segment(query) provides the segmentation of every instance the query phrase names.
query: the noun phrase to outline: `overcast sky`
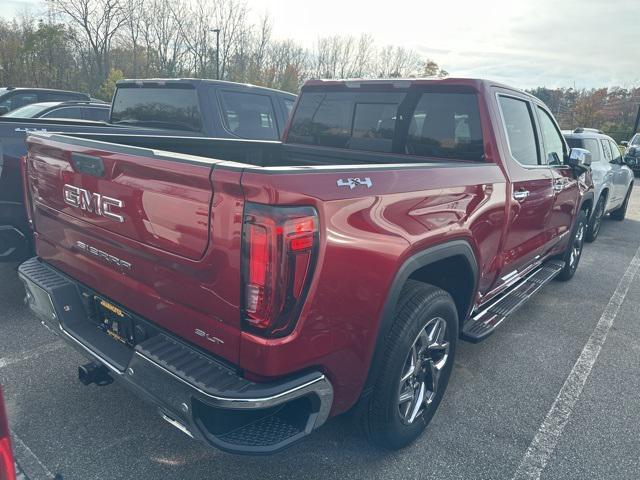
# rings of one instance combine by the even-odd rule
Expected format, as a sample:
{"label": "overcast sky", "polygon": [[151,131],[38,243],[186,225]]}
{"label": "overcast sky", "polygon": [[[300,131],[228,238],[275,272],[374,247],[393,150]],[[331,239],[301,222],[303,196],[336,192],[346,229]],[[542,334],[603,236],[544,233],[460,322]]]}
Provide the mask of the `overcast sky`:
{"label": "overcast sky", "polygon": [[[254,0],[247,2],[255,18],[269,11],[277,38],[293,38],[307,46],[313,46],[318,37],[337,34],[358,35],[365,32],[373,35],[379,45],[392,44],[413,48],[437,62],[453,76],[490,78],[522,88],[537,86],[558,87],[632,86],[640,84],[640,0],[440,0],[397,0],[393,2],[340,0],[305,1],[301,0]],[[44,0],[0,0],[0,16],[10,17],[27,5],[40,6]]]}

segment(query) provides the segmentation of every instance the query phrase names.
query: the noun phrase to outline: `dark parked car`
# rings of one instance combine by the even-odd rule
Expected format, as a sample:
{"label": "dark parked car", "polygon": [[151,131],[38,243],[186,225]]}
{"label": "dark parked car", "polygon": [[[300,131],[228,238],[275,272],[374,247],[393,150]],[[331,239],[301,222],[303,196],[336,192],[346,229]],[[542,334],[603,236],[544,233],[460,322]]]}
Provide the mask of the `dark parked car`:
{"label": "dark parked car", "polygon": [[27,105],[16,109],[4,115],[4,117],[15,118],[61,118],[76,119],[96,121],[109,121],[110,105],[111,104],[81,101],[70,101],[66,102],[41,102]]}
{"label": "dark parked car", "polygon": [[[170,135],[185,137],[204,137],[273,140],[279,139],[296,96],[286,92],[244,84],[221,81],[193,79],[154,79],[150,80],[125,80],[118,82],[111,108],[109,122],[93,122],[85,120],[45,118],[15,118],[0,115],[0,261],[16,261],[28,255],[31,233],[23,203],[23,187],[20,178],[20,158],[26,154],[25,138],[28,132],[72,132],[76,134],[144,134],[156,137]],[[206,149],[209,144],[194,142],[201,145]]]}
{"label": "dark parked car", "polygon": [[640,133],[636,133],[629,142],[622,142],[622,145],[626,147],[625,156],[625,161],[627,165],[631,168],[636,176],[640,175]]}
{"label": "dark parked car", "polygon": [[51,89],[5,87],[0,89],[0,115],[3,115],[11,111],[29,104],[41,102],[62,101],[91,101],[90,95],[84,93]]}

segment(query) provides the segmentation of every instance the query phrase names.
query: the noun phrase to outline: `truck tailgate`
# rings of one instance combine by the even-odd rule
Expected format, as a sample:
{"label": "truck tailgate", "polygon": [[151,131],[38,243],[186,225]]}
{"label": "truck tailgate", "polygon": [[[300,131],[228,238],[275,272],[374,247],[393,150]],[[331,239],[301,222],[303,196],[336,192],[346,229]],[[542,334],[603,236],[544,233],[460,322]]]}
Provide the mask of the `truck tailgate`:
{"label": "truck tailgate", "polygon": [[32,200],[37,254],[45,261],[129,310],[231,361],[236,361],[238,355],[240,275],[239,249],[243,203],[239,172],[224,170],[214,174],[215,159],[209,162],[178,155],[166,157],[160,152],[58,136],[37,135],[28,137],[28,179]]}

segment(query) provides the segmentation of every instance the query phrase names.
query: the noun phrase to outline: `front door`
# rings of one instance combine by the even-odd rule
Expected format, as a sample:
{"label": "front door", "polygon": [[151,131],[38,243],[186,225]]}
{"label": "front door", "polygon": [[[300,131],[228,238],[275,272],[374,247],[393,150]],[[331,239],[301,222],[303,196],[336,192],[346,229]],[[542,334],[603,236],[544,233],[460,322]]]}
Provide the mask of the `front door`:
{"label": "front door", "polygon": [[572,168],[564,164],[564,159],[568,157],[568,148],[558,127],[550,113],[539,105],[536,108],[541,134],[542,148],[545,161],[550,167],[553,174],[553,183],[554,197],[553,208],[550,215],[548,229],[550,247],[554,247],[559,242],[568,241],[573,223],[579,203],[580,196],[579,185]]}

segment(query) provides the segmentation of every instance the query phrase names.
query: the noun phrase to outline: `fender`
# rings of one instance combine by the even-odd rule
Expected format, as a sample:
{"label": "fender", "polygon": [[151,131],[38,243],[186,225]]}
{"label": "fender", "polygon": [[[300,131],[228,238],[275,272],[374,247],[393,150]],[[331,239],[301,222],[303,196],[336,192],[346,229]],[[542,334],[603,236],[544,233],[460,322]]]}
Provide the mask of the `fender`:
{"label": "fender", "polygon": [[[593,188],[583,194],[580,199],[577,211],[582,210],[584,205],[587,201],[591,201],[591,209],[589,212],[589,221],[595,210],[595,201]],[[574,219],[573,223],[575,223],[575,218]],[[578,218],[577,217],[577,213],[575,217]]]}
{"label": "fender", "polygon": [[[402,288],[410,276],[419,269],[439,261],[456,256],[462,256],[466,259],[473,274],[473,286],[468,308],[465,314],[465,318],[472,309],[478,286],[478,264],[473,250],[469,242],[465,240],[453,240],[448,242],[430,247],[411,256],[399,268],[392,283],[384,305],[379,324],[374,351],[372,357],[366,382],[361,397],[367,396],[371,391],[379,364],[382,360],[386,340],[394,320],[395,308],[398,302]],[[460,321],[465,320],[461,317]]]}

